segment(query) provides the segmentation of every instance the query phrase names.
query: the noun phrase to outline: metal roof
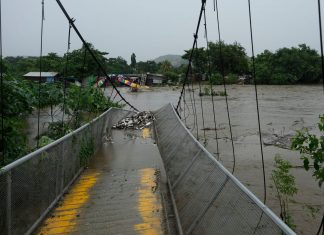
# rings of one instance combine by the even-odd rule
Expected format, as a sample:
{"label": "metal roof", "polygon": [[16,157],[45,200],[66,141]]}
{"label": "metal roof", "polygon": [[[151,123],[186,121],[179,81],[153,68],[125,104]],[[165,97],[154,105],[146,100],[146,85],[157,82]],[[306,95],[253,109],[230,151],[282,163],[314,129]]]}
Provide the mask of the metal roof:
{"label": "metal roof", "polygon": [[[54,77],[58,75],[58,72],[41,72],[41,77]],[[22,76],[27,77],[40,77],[40,72],[30,72],[24,75]]]}

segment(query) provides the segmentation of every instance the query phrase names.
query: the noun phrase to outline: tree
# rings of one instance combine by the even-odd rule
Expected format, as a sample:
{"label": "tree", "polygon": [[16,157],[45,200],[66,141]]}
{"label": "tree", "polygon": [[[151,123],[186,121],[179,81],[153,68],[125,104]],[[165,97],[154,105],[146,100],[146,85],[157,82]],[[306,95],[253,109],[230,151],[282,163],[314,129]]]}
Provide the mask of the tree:
{"label": "tree", "polygon": [[173,67],[171,63],[169,61],[165,60],[166,61],[163,61],[158,64],[159,68],[158,72],[164,74],[172,71]]}
{"label": "tree", "polygon": [[[248,63],[248,58],[246,54],[245,49],[240,44],[236,42],[232,44],[226,44],[223,42],[209,42],[209,53],[211,65],[211,71],[213,74],[222,72],[222,66],[224,69],[224,75],[233,74],[244,74],[248,73],[249,68]],[[194,50],[192,59],[193,69],[193,73],[208,73],[208,56],[207,52],[205,48],[198,48]],[[191,53],[191,49],[184,52],[187,52],[181,58],[189,60]],[[220,52],[220,45],[222,48],[222,57],[221,59]]]}
{"label": "tree", "polygon": [[[211,68],[213,73],[222,73],[222,65],[224,69],[224,74],[225,76],[231,73],[234,74],[244,74],[248,73],[249,69],[248,64],[248,58],[246,54],[245,48],[238,43],[237,41],[232,44],[227,44],[222,41],[217,43],[210,42],[209,44],[211,63]],[[221,59],[220,52],[220,45],[222,49],[222,57]]]}
{"label": "tree", "polygon": [[156,73],[158,70],[158,66],[155,61],[151,61],[149,60],[145,62],[143,62],[141,61],[136,64],[137,71],[140,73]]}
{"label": "tree", "polygon": [[[198,48],[194,49],[192,60],[193,73],[200,73],[202,74],[207,72],[207,56],[206,52],[204,48]],[[192,52],[192,49],[188,50],[186,50],[184,56],[183,54],[182,58],[185,59],[189,60]]]}
{"label": "tree", "polygon": [[126,60],[121,57],[116,57],[118,58],[109,58],[107,61],[107,70],[109,73],[118,74],[124,74],[131,73],[131,69],[129,65],[128,65]]}
{"label": "tree", "polygon": [[133,70],[137,69],[136,68],[136,57],[135,53],[132,53],[131,58],[131,65],[130,65]]}
{"label": "tree", "polygon": [[256,67],[256,79],[258,83],[263,84],[285,84],[308,83],[317,83],[320,79],[320,58],[316,50],[314,50],[304,44],[302,44],[297,47],[286,48],[282,48],[273,53],[267,50],[257,56],[255,61]]}
{"label": "tree", "polygon": [[[103,74],[99,72],[99,69],[97,64],[89,53],[90,52],[85,52],[86,48],[83,44],[82,48],[73,51],[67,55],[66,53],[63,58],[64,67],[66,66],[67,56],[68,56],[67,72],[66,76],[73,76],[77,78],[88,77],[86,76],[95,75],[103,75]],[[105,57],[110,53],[106,52],[100,51],[94,48],[93,44],[88,43],[88,45],[96,57],[103,67],[107,69],[107,65],[108,59]]]}

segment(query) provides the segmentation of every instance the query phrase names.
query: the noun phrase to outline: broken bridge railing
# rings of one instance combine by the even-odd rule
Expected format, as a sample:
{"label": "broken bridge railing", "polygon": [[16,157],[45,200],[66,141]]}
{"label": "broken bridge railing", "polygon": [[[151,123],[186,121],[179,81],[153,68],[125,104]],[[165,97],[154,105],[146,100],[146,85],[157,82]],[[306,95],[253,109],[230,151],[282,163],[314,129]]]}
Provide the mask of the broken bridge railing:
{"label": "broken bridge railing", "polygon": [[171,103],[155,112],[155,128],[157,139],[157,143],[162,157],[169,181],[169,185],[174,204],[174,207],[180,234],[263,234],[296,234],[267,207],[224,167],[198,142],[184,125],[179,118]]}

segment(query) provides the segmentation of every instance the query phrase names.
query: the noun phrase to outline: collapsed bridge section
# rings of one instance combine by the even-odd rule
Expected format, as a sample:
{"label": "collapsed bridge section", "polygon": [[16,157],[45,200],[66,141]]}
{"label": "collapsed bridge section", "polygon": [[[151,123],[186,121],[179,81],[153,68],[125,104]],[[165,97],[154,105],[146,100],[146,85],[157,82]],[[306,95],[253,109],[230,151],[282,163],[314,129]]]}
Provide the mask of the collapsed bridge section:
{"label": "collapsed bridge section", "polygon": [[155,114],[156,121],[155,128],[158,146],[161,154],[168,177],[170,189],[173,195],[174,207],[177,215],[177,219],[179,230],[184,234],[296,234],[285,224],[268,208],[227,170],[195,139],[179,118],[171,104],[169,104],[158,110]]}

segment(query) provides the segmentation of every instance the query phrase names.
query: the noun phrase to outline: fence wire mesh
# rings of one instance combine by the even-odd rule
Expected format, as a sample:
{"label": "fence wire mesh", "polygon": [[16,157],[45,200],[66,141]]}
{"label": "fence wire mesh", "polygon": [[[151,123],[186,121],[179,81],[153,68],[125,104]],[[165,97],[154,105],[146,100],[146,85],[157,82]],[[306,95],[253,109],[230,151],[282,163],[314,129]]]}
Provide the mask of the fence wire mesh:
{"label": "fence wire mesh", "polygon": [[128,111],[116,109],[110,109],[91,122],[66,136],[32,153],[5,167],[0,170],[0,234],[23,234],[31,232],[32,228],[36,226],[36,222],[43,216],[52,205],[62,194],[64,190],[73,180],[78,174],[86,161],[83,160],[82,148],[86,147],[90,147],[95,151],[101,147],[103,136],[109,136],[112,125],[130,113]]}
{"label": "fence wire mesh", "polygon": [[214,158],[201,144],[199,144],[181,122],[171,104],[162,108],[155,113],[156,119],[155,125],[158,145],[170,183],[180,221],[181,228],[184,234],[295,234],[290,229],[259,200],[219,163]]}

